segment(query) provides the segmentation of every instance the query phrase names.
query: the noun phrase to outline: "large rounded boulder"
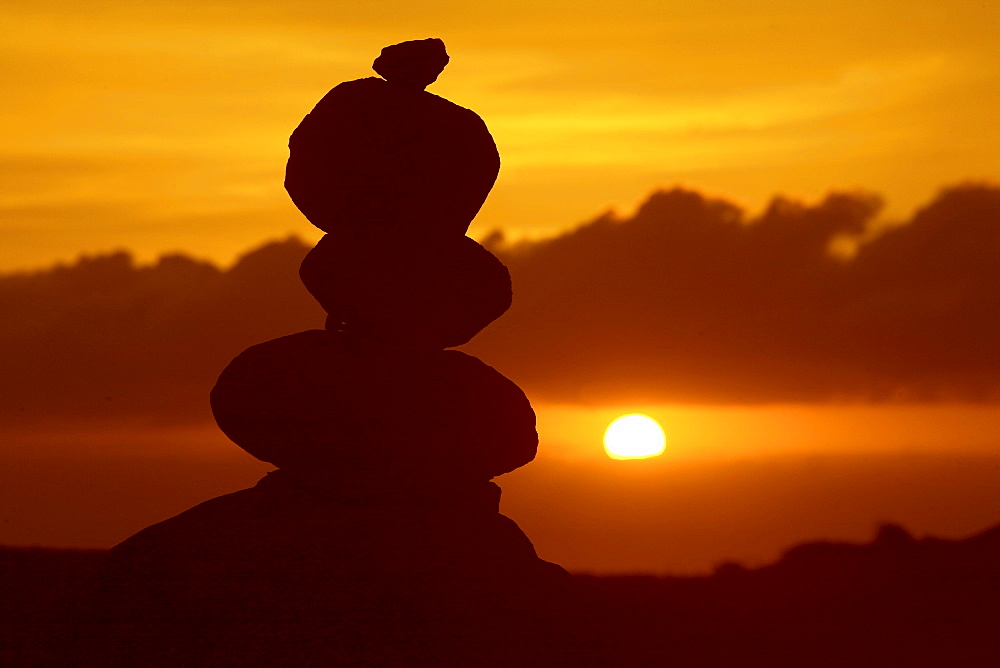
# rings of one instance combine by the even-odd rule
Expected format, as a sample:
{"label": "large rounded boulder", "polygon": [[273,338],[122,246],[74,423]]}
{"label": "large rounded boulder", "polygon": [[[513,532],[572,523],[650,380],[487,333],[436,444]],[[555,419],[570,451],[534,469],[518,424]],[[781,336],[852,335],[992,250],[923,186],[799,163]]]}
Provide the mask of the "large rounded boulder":
{"label": "large rounded boulder", "polygon": [[496,180],[500,164],[498,150],[484,122],[476,113],[421,89],[435,79],[448,60],[442,42],[432,39],[404,43],[385,48],[374,66],[386,79],[374,77],[341,83],[329,92],[302,121],[290,138],[285,187],[296,206],[314,225],[327,232],[360,226],[428,235],[465,233]]}
{"label": "large rounded boulder", "polygon": [[381,344],[368,339],[322,330],[310,330],[252,346],[234,359],[222,373],[211,394],[211,405],[218,425],[229,438],[252,455],[284,469],[327,469],[335,480],[338,471],[356,480],[401,480],[415,476],[446,483],[484,481],[522,466],[534,458],[538,442],[533,409],[522,391],[503,375],[474,357],[453,350],[421,350]]}

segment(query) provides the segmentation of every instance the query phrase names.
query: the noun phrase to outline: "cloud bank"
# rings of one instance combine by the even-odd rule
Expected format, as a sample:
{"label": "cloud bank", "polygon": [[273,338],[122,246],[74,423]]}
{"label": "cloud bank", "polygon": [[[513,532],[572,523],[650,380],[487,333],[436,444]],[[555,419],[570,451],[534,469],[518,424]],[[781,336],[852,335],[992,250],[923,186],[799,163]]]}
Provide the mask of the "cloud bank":
{"label": "cloud bank", "polygon": [[[869,194],[833,194],[812,207],[778,197],[759,218],[749,219],[730,202],[679,189],[654,193],[630,219],[602,217],[558,239],[499,251],[515,279],[515,304],[510,314],[474,341],[475,349],[548,398],[573,401],[655,398],[678,402],[735,403],[848,400],[998,400],[1000,392],[1000,189],[970,185],[948,189],[904,224],[868,237],[881,201]],[[857,252],[847,260],[831,250],[854,241]]]}
{"label": "cloud bank", "polygon": [[131,419],[154,424],[211,420],[207,394],[224,366],[247,346],[299,330],[322,327],[325,315],[298,280],[297,268],[308,248],[295,238],[268,244],[245,255],[228,271],[182,255],[165,255],[154,266],[138,267],[126,252],[82,258],[74,264],[31,274],[12,274],[0,278],[0,422],[24,422],[53,426],[82,419]]}
{"label": "cloud bank", "polygon": [[[1000,187],[966,185],[946,190],[902,225],[873,230],[880,198],[864,193],[834,193],[814,206],[777,197],[762,215],[751,217],[734,204],[681,188],[656,192],[628,219],[604,215],[561,237],[509,246],[496,234],[485,241],[510,268],[516,296],[511,311],[465,347],[522,385],[534,400],[594,403],[632,401],[731,403],[858,401],[1000,401]],[[182,255],[165,256],[154,266],[138,267],[125,252],[89,258],[41,272],[0,276],[0,419],[8,423],[50,423],[87,418],[129,418],[162,422],[208,420],[207,394],[220,370],[249,344],[323,324],[323,314],[298,281],[296,268],[309,247],[293,238],[254,249],[227,271]]]}

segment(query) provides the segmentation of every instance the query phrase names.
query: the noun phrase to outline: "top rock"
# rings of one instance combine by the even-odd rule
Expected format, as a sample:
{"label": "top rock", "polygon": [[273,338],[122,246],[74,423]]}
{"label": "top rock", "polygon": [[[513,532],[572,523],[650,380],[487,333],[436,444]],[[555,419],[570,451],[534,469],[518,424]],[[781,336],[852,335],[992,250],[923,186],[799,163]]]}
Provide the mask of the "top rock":
{"label": "top rock", "polygon": [[388,82],[402,86],[421,90],[435,81],[450,60],[442,40],[435,38],[409,41],[382,48],[381,54],[373,63],[373,69]]}
{"label": "top rock", "polygon": [[485,124],[477,114],[422,89],[435,80],[449,59],[442,41],[429,38],[385,47],[373,66],[385,79],[373,77],[342,83],[331,90],[302,121],[290,137],[285,186],[295,205],[315,225],[326,232],[355,233],[390,233],[416,240],[446,236],[464,235],[495,182],[500,166],[498,150]]}

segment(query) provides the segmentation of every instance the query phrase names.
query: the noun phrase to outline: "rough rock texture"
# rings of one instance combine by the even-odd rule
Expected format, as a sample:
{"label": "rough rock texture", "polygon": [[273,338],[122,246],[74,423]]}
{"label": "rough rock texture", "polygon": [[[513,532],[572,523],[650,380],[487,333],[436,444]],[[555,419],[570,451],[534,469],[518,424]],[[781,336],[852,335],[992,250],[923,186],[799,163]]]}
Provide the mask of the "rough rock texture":
{"label": "rough rock texture", "polygon": [[300,277],[307,288],[329,314],[327,329],[349,332],[410,346],[445,348],[464,344],[509,308],[512,297],[510,276],[505,266],[492,254],[473,240],[464,236],[444,238],[431,243],[417,243],[402,237],[368,236],[360,238],[332,233],[323,237],[301,264]]}

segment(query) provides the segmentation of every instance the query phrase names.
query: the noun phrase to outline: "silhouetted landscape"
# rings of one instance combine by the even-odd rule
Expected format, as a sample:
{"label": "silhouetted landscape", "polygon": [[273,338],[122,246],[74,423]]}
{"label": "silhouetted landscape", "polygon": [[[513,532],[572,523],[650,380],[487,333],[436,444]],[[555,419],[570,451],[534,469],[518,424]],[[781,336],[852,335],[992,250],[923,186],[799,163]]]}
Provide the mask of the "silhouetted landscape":
{"label": "silhouetted landscape", "polygon": [[[907,453],[831,466],[805,459],[805,471],[725,464],[701,479],[693,469],[669,478],[661,469],[579,467],[563,478],[557,456],[524,473],[539,451],[534,399],[579,407],[647,402],[685,406],[857,405],[990,407],[1000,403],[1000,187],[970,182],[947,187],[905,221],[880,221],[881,197],[863,191],[833,192],[814,205],[779,196],[754,217],[732,202],[683,187],[656,190],[629,216],[607,212],[567,233],[532,241],[509,241],[500,230],[476,240],[466,234],[500,174],[500,152],[478,114],[425,90],[451,61],[442,39],[431,38],[387,45],[371,66],[378,75],[338,83],[306,115],[291,134],[284,187],[298,211],[325,235],[312,247],[294,236],[253,249],[227,268],[177,252],[140,267],[126,251],[81,258],[73,264],[0,276],[0,306],[17,315],[0,323],[0,389],[0,436],[11,437],[10,462],[26,453],[41,477],[80,461],[161,473],[129,452],[145,436],[187,434],[193,452],[213,440],[197,432],[212,423],[254,462],[198,490],[265,473],[254,485],[160,515],[140,511],[95,541],[110,551],[0,546],[0,664],[16,666],[678,666],[689,667],[994,666],[1000,664],[1000,525],[965,538],[916,537],[890,516],[899,509],[870,488],[896,475],[910,500],[933,487],[920,477],[947,461],[992,522],[995,494],[977,492],[994,478],[995,461],[946,433],[947,457],[902,465]],[[721,513],[720,534],[759,547],[788,527],[769,526],[799,515],[794,532],[822,517],[829,502],[888,514],[871,542],[811,541],[790,548],[771,564],[726,561],[706,575],[588,573],[553,562],[530,539],[541,527],[614,570],[618,552],[693,537]],[[39,517],[72,517],[53,497],[30,499],[17,486],[3,501],[2,521],[28,537]],[[716,497],[678,519],[669,513],[711,487]],[[97,509],[126,501],[112,489],[94,484]],[[117,429],[118,445],[77,448]],[[507,489],[525,493],[502,507],[499,477]],[[737,527],[740,511],[765,528]],[[636,514],[659,521],[654,537]],[[836,498],[829,490],[855,492],[861,500]],[[183,476],[162,469],[165,488]],[[612,499],[626,488],[633,496],[619,507]],[[955,521],[955,502],[938,514]],[[181,460],[175,443],[163,462]],[[851,437],[864,441],[861,419]]]}
{"label": "silhouetted landscape", "polygon": [[[586,633],[597,639],[609,665],[701,667],[762,666],[797,668],[803,666],[882,668],[888,666],[987,668],[1000,660],[1000,526],[963,540],[914,539],[901,527],[885,524],[871,544],[816,542],[791,547],[776,563],[750,570],[734,563],[721,564],[713,575],[701,577],[608,576],[578,574],[573,578],[595,612]],[[80,594],[108,557],[106,552],[5,548],[0,553],[3,566],[3,665],[32,665],[74,620],[68,603]]]}

